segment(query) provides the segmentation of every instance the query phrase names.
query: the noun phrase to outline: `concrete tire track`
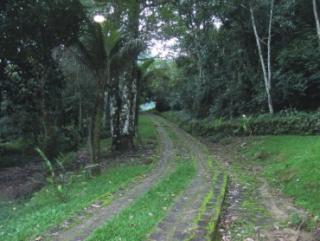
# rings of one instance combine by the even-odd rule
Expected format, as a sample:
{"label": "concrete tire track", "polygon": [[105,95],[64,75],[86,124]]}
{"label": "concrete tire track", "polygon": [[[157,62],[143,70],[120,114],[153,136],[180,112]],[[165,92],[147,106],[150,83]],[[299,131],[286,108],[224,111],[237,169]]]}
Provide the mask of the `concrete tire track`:
{"label": "concrete tire track", "polygon": [[[183,194],[176,202],[169,212],[166,218],[158,225],[153,233],[148,238],[149,241],[181,241],[185,240],[191,236],[192,232],[194,232],[194,221],[198,213],[206,194],[211,191],[213,186],[211,174],[208,170],[206,155],[203,153],[207,152],[205,146],[184,131],[167,121],[159,117],[157,117],[159,121],[173,130],[182,148],[180,148],[180,155],[186,155],[196,160],[196,164],[197,174]],[[196,235],[196,240],[207,240],[204,234],[198,233]]]}

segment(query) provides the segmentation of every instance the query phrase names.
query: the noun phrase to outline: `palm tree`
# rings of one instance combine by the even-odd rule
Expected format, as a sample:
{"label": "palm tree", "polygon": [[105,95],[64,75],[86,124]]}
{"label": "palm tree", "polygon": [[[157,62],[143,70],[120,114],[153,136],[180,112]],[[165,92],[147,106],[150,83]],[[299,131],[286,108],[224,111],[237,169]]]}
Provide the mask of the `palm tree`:
{"label": "palm tree", "polygon": [[114,149],[119,149],[119,141],[123,136],[127,136],[126,128],[128,119],[124,118],[132,108],[127,108],[136,105],[136,98],[129,98],[130,93],[135,92],[136,87],[135,80],[126,77],[133,70],[131,64],[145,47],[143,42],[138,39],[133,39],[129,36],[121,32],[119,27],[115,26],[112,21],[108,20],[101,24],[93,23],[87,17],[86,25],[84,29],[82,37],[78,40],[78,48],[82,61],[93,74],[96,80],[95,105],[90,122],[89,141],[91,162],[98,162],[100,155],[100,140],[102,123],[102,119],[104,108],[105,93],[108,92],[110,108],[110,119],[112,136]]}
{"label": "palm tree", "polygon": [[110,69],[113,58],[117,52],[122,41],[120,31],[113,26],[111,22],[107,21],[101,24],[95,23],[86,18],[86,24],[83,30],[83,33],[77,44],[81,61],[92,73],[96,80],[95,97],[95,103],[90,120],[89,131],[89,145],[91,161],[94,162],[98,162],[100,155],[100,141],[102,120],[104,105],[104,97],[108,87],[111,85]]}

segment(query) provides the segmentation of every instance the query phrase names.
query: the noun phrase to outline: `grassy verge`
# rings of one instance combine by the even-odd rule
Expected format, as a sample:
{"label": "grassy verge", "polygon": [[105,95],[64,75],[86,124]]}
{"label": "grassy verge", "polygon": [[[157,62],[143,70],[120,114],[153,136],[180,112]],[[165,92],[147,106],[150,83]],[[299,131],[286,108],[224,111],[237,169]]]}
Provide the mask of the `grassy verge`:
{"label": "grassy verge", "polygon": [[[257,231],[257,227],[262,228],[270,226],[273,222],[269,213],[263,204],[258,190],[263,184],[260,177],[264,177],[270,184],[276,188],[280,188],[285,194],[293,198],[296,203],[313,214],[314,218],[307,221],[304,228],[312,230],[319,219],[320,201],[319,193],[320,175],[320,169],[318,165],[320,154],[319,148],[320,142],[320,137],[312,136],[266,136],[264,137],[252,137],[241,142],[228,138],[226,153],[232,154],[232,165],[230,165],[230,171],[233,175],[234,182],[240,184],[241,190],[241,195],[239,198],[239,205],[238,210],[234,215],[239,217],[227,228],[231,235],[232,240],[239,241],[243,240],[248,237],[255,237]],[[292,213],[287,222],[277,224],[284,227],[288,225],[298,226],[302,221],[297,214]]]}
{"label": "grassy verge", "polygon": [[204,239],[202,240],[210,241],[216,238],[217,230],[221,213],[223,206],[227,189],[228,181],[228,176],[222,173],[215,173],[213,180],[213,187],[211,191],[207,193],[204,199],[197,215],[194,221],[194,232],[184,241],[197,240],[197,234],[196,230],[200,231],[205,232]]}
{"label": "grassy verge", "polygon": [[146,236],[161,219],[165,217],[168,208],[173,204],[175,197],[181,193],[186,187],[195,174],[195,166],[190,162],[185,162],[178,164],[177,169],[172,173],[167,176],[161,181],[153,187],[139,199],[117,216],[111,220],[102,227],[95,231],[86,241],[102,241],[106,240],[111,241],[116,241],[120,240],[127,241],[135,241],[144,240]]}
{"label": "grassy verge", "polygon": [[[237,241],[242,241],[250,237],[255,237],[258,229],[262,229],[268,225],[270,219],[270,215],[268,211],[261,201],[258,189],[261,185],[261,184],[255,175],[252,174],[249,170],[248,163],[244,163],[242,159],[236,159],[236,156],[234,162],[230,168],[230,173],[233,177],[234,185],[238,184],[241,189],[239,197],[235,199],[238,203],[235,208],[234,212],[235,219],[228,227],[228,231],[230,235],[232,240]],[[228,205],[234,205],[234,203],[228,203]],[[233,212],[231,209],[231,213]]]}
{"label": "grassy verge", "polygon": [[147,115],[140,115],[139,118],[139,126],[142,127],[138,129],[138,141],[142,143],[143,144],[153,143],[155,142],[157,137],[157,133],[155,125],[151,120],[149,116]]}
{"label": "grassy verge", "polygon": [[[32,237],[37,236],[50,228],[55,226],[79,212],[92,203],[100,200],[105,202],[105,197],[110,198],[110,195],[150,170],[152,166],[141,164],[137,165],[133,163],[132,165],[125,165],[113,167],[99,176],[94,178],[88,178],[83,175],[73,175],[65,186],[62,193],[57,197],[54,187],[49,185],[37,193],[36,192],[30,200],[21,200],[18,202],[0,202],[0,240],[13,241],[17,241],[28,240]],[[145,116],[139,121],[140,131],[140,138],[145,143],[154,142],[157,138],[156,131],[151,119]],[[103,148],[107,149],[106,145],[110,142],[106,141],[103,144]]]}
{"label": "grassy verge", "polygon": [[319,193],[320,187],[320,167],[319,163],[320,157],[320,136],[271,136],[267,137],[254,138],[244,154],[251,160],[264,167],[264,174],[268,180],[276,187],[280,187],[283,192],[293,198],[297,204],[305,208],[315,215],[320,217],[320,197]]}

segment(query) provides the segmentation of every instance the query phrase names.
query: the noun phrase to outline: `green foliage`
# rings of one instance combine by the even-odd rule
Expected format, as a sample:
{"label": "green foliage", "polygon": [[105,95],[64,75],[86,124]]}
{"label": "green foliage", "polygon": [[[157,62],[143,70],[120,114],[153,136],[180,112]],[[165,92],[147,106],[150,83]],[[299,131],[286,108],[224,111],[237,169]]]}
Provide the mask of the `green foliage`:
{"label": "green foliage", "polygon": [[59,173],[58,174],[57,169],[51,162],[41,149],[37,148],[36,147],[36,152],[38,153],[45,164],[45,166],[50,174],[50,175],[47,179],[48,183],[53,187],[56,194],[61,200],[61,201],[65,200],[64,191],[63,193],[64,186],[67,180],[66,179],[66,175],[62,161],[63,156],[59,156],[56,160],[57,165],[62,169],[64,169]]}
{"label": "green foliage", "polygon": [[177,169],[168,175],[162,180],[154,186],[135,202],[114,218],[90,235],[87,241],[99,241],[108,240],[113,241],[120,240],[133,241],[144,240],[146,236],[159,221],[164,217],[169,207],[173,204],[175,197],[183,191],[195,174],[195,168],[191,162],[181,162],[177,167]]}
{"label": "green foliage", "polygon": [[[179,45],[183,53],[175,59],[177,66],[174,75],[170,75],[167,83],[173,83],[172,87],[161,92],[163,84],[158,87],[153,85],[153,92],[160,101],[159,110],[167,111],[169,106],[172,110],[185,110],[191,112],[198,117],[205,118],[209,116],[231,118],[240,116],[244,113],[252,115],[262,114],[267,112],[266,96],[257,49],[248,9],[248,3],[252,4],[255,12],[257,28],[262,40],[262,51],[266,53],[266,42],[270,5],[268,1],[254,1],[232,0],[230,1],[186,1],[169,4],[159,8],[159,13],[165,23],[161,29],[164,36],[179,37]],[[301,111],[316,111],[320,103],[319,94],[319,54],[320,54],[311,2],[289,0],[291,1],[275,1],[274,18],[272,29],[271,60],[272,74],[272,96],[276,112],[292,108]],[[213,22],[220,23],[220,29],[216,28]]]}
{"label": "green foliage", "polygon": [[[44,148],[47,148],[47,141],[55,139],[51,136],[53,129],[61,127],[64,117],[64,110],[61,106],[61,94],[64,84],[64,77],[55,61],[57,57],[58,50],[73,43],[77,37],[83,17],[83,10],[79,1],[72,0],[44,1],[28,1],[22,0],[16,1],[6,0],[1,3],[0,18],[1,23],[0,30],[4,37],[0,41],[1,48],[0,53],[0,122],[2,127],[0,132],[0,136],[5,139],[23,138],[29,142],[38,145],[42,144]],[[19,15],[19,19],[11,17]]]}
{"label": "green foliage", "polygon": [[14,153],[22,153],[28,149],[29,147],[28,143],[27,143],[22,139],[18,139],[9,142],[1,143],[0,146],[0,151],[1,155],[4,155]]}
{"label": "green foliage", "polygon": [[189,131],[195,134],[205,136],[238,136],[261,135],[301,134],[302,135],[315,134],[319,133],[320,128],[320,124],[319,120],[320,116],[318,112],[313,113],[295,112],[285,112],[274,115],[267,114],[254,116],[243,116],[239,118],[227,120],[219,119],[215,119],[210,117],[205,119],[197,119],[184,112],[169,112],[162,114],[167,118],[177,123]]}
{"label": "green foliage", "polygon": [[34,153],[32,145],[22,138],[17,139],[9,141],[8,142],[0,143],[0,168],[4,168],[13,166],[17,165],[26,164],[29,160],[30,162],[30,156]]}

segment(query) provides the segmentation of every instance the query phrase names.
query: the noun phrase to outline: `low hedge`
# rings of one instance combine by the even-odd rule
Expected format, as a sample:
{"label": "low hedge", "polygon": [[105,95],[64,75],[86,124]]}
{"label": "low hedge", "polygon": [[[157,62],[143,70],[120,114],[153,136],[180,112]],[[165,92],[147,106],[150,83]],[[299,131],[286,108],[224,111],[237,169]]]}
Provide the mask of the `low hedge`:
{"label": "low hedge", "polygon": [[253,116],[243,116],[238,118],[227,120],[221,118],[219,119],[215,119],[211,117],[204,119],[196,119],[186,112],[181,111],[177,112],[167,112],[160,114],[164,117],[174,122],[192,134],[203,136],[215,136],[215,135],[232,136],[267,135],[314,135],[320,133],[320,112],[308,113],[303,112],[281,113],[273,115],[268,114]]}

